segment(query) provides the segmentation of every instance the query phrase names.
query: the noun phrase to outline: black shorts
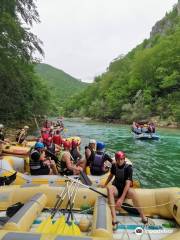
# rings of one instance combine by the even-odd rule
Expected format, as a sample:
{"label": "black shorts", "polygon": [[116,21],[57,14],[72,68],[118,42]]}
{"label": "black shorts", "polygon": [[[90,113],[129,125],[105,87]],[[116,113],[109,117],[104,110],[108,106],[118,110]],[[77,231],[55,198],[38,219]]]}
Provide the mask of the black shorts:
{"label": "black shorts", "polygon": [[44,166],[39,169],[31,169],[30,171],[32,176],[33,175],[49,175],[50,171],[51,170],[47,167],[49,166]]}
{"label": "black shorts", "polygon": [[121,197],[121,196],[123,192],[124,188],[120,188],[113,184],[111,185],[115,186],[118,192],[118,198]]}

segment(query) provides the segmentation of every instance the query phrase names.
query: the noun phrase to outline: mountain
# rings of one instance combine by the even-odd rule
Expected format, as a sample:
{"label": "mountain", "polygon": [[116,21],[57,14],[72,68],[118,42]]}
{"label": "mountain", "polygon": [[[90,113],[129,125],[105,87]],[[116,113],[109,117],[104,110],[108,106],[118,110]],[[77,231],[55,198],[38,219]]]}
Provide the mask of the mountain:
{"label": "mountain", "polygon": [[111,62],[105,73],[95,78],[94,83],[82,92],[80,98],[79,96],[67,102],[65,109],[66,116],[84,116],[104,120],[120,121],[130,123],[134,120],[150,118],[156,118],[160,120],[166,120],[168,125],[174,122],[180,123],[180,1],[173,7],[172,11],[166,14],[164,18],[156,23],[152,29],[149,39],[146,39],[127,54],[119,56]]}
{"label": "mountain", "polygon": [[38,64],[35,66],[35,70],[37,74],[47,85],[51,92],[53,98],[53,102],[54,108],[58,108],[62,106],[63,105],[65,100],[66,100],[74,94],[78,94],[86,88],[89,84],[81,81],[73,77],[61,70],[53,67],[47,64]]}

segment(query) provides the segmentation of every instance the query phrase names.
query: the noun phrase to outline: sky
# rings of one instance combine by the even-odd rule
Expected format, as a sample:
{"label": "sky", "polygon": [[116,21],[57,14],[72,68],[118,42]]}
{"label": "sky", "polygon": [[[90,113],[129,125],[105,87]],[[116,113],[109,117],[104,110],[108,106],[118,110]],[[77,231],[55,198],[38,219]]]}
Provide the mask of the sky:
{"label": "sky", "polygon": [[179,0],[37,0],[37,7],[40,17],[41,23],[34,25],[32,30],[43,42],[43,48],[45,53],[45,57],[42,62],[49,64],[64,71],[74,77],[87,82],[92,82],[95,77],[105,72],[110,63],[114,59],[123,54],[127,54],[130,50],[142,42],[145,38],[149,38],[151,29],[156,22],[164,17],[166,13],[170,11],[174,5]]}

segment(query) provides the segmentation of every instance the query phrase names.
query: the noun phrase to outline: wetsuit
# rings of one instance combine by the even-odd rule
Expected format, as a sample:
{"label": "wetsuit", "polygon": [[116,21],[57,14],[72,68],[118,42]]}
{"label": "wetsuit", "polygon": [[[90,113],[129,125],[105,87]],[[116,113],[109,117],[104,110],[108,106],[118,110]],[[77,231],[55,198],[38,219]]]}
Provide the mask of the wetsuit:
{"label": "wetsuit", "polygon": [[128,163],[124,163],[122,166],[118,166],[115,162],[113,165],[112,163],[111,174],[112,174],[116,177],[115,178],[112,183],[112,185],[113,185],[117,188],[118,192],[118,196],[119,198],[122,194],[126,183],[126,180],[128,180],[132,181],[132,175],[133,173],[132,166],[127,164]]}

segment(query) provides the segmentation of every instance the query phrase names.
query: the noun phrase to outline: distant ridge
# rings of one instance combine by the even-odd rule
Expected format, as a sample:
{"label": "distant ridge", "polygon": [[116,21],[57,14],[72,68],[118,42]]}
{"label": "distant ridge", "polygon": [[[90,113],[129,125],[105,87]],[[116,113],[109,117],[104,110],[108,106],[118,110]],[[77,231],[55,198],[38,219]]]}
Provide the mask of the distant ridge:
{"label": "distant ridge", "polygon": [[63,71],[52,66],[47,64],[38,64],[35,66],[35,70],[37,74],[48,86],[54,98],[55,104],[58,104],[58,106],[63,105],[64,101],[68,99],[68,97],[69,97],[80,92],[86,88],[89,84],[81,81],[71,76]]}

